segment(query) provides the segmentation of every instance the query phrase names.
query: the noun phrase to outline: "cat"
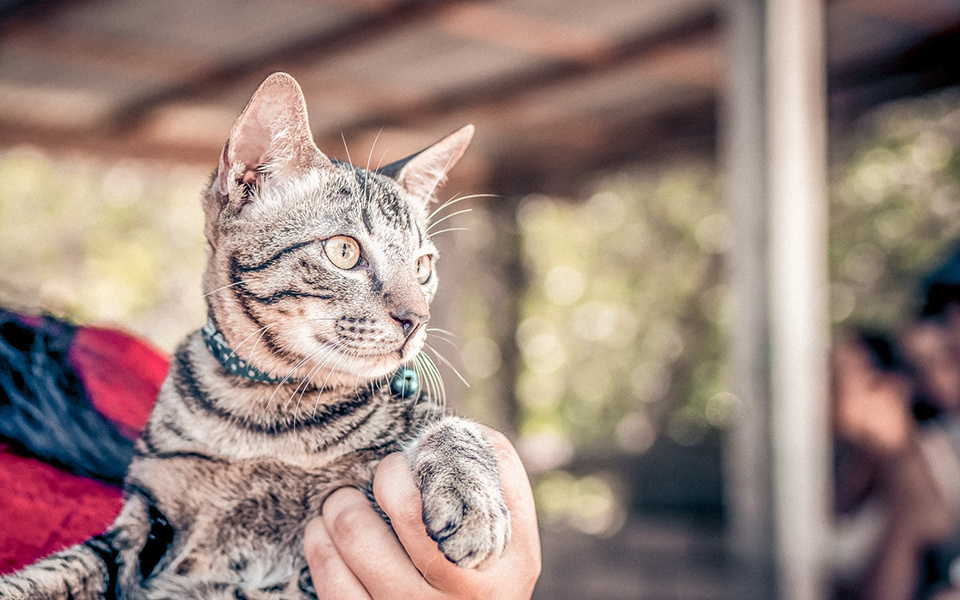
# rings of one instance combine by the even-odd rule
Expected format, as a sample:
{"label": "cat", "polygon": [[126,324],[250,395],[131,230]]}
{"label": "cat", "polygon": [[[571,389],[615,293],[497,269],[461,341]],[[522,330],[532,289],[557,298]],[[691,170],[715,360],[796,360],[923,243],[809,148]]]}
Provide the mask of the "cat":
{"label": "cat", "polygon": [[373,501],[372,478],[379,459],[403,450],[421,490],[425,528],[447,558],[463,568],[483,568],[502,554],[510,539],[510,517],[501,488],[495,455],[476,424],[447,414],[434,396],[429,373],[410,368],[424,344],[430,304],[437,288],[436,249],[427,234],[428,209],[437,186],[463,154],[474,133],[470,124],[415,155],[373,171],[328,158],[314,144],[301,87],[290,75],[275,72],[262,83],[234,125],[203,200],[209,254],[203,282],[209,317],[206,327],[186,337],[174,354],[169,372],[125,478],[123,508],[108,531],[0,580],[0,598],[17,600],[311,598],[324,582],[311,580],[302,548],[306,522],[320,515],[323,501],[336,487],[357,486]]}

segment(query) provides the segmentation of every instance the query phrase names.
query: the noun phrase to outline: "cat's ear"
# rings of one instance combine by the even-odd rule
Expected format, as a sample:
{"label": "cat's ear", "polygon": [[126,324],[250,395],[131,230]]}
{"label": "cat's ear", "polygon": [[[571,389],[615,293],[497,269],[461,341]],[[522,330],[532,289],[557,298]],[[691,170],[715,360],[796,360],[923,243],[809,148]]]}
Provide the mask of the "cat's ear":
{"label": "cat's ear", "polygon": [[390,164],[377,170],[382,174],[392,177],[405,189],[414,201],[422,203],[421,208],[426,208],[436,190],[446,179],[448,173],[465,152],[473,136],[475,129],[473,125],[467,125],[427,148],[415,154]]}
{"label": "cat's ear", "polygon": [[306,104],[300,86],[293,77],[285,73],[274,73],[261,84],[234,125],[227,143],[223,150],[215,185],[221,196],[228,197],[232,191],[256,185],[274,185],[308,167],[330,162],[316,147],[309,127]]}

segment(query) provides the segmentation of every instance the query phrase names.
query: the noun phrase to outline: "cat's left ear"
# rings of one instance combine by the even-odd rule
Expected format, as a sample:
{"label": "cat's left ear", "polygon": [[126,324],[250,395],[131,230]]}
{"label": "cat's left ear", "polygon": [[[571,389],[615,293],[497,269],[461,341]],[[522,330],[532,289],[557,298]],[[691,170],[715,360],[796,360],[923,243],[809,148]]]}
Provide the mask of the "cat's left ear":
{"label": "cat's left ear", "polygon": [[396,179],[414,201],[420,203],[419,208],[425,209],[439,186],[445,181],[450,170],[464,154],[473,136],[475,129],[473,125],[467,125],[420,152],[381,168],[377,172]]}
{"label": "cat's left ear", "polygon": [[305,168],[330,161],[316,147],[309,127],[306,104],[300,86],[293,77],[285,73],[274,73],[261,84],[236,122],[222,154],[216,183],[220,196],[227,197],[234,191],[245,186],[282,184],[283,180],[294,176]]}

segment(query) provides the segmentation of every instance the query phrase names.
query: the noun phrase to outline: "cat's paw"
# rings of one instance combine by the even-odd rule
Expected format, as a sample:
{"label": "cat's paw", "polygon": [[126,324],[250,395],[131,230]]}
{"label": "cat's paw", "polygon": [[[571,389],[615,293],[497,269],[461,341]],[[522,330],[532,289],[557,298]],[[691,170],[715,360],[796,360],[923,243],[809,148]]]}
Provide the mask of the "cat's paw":
{"label": "cat's paw", "polygon": [[510,539],[510,515],[503,496],[494,452],[474,424],[460,419],[448,418],[426,430],[408,454],[420,488],[423,504],[423,519],[427,532],[438,544],[440,551],[452,562],[464,568],[484,568],[502,555]]}

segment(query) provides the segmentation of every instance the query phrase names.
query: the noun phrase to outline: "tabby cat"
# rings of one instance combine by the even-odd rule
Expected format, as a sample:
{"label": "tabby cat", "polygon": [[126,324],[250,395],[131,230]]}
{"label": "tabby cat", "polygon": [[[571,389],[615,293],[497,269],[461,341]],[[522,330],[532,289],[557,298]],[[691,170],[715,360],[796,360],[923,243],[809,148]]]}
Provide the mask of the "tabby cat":
{"label": "tabby cat", "polygon": [[0,599],[297,599],[313,597],[324,581],[311,581],[302,548],[305,523],[321,514],[322,501],[338,486],[358,486],[373,500],[372,479],[378,461],[392,451],[404,451],[421,490],[425,528],[447,558],[462,567],[481,568],[503,553],[511,528],[493,451],[473,423],[445,414],[438,401],[416,383],[417,371],[409,368],[423,347],[430,303],[437,288],[436,249],[427,234],[428,208],[436,187],[465,150],[474,132],[470,125],[409,158],[373,171],[327,158],[313,143],[301,88],[291,76],[277,72],[262,83],[235,124],[203,201],[210,254],[203,281],[209,312],[208,325],[181,342],[126,477],[123,510],[106,533],[43,560],[0,581]]}

